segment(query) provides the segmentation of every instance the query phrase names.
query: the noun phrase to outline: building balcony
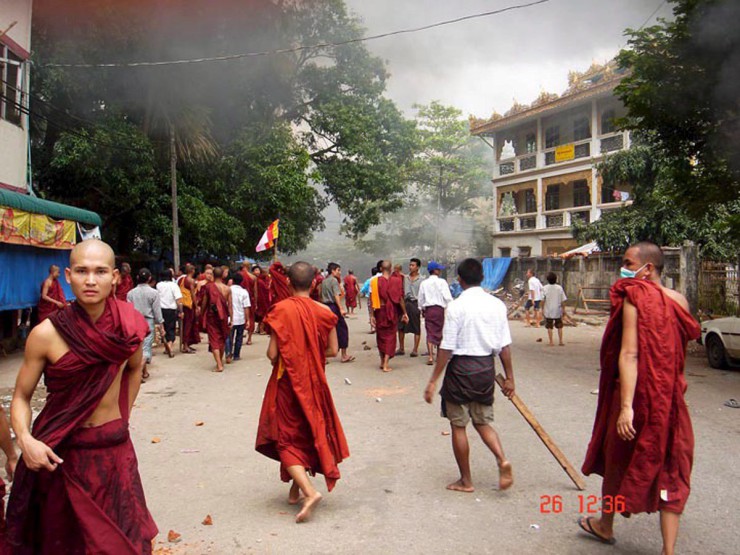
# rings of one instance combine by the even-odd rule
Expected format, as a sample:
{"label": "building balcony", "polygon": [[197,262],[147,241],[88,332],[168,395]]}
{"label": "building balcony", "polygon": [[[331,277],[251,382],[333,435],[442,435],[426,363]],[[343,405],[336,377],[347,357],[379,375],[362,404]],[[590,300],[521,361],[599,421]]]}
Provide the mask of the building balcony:
{"label": "building balcony", "polygon": [[603,135],[597,138],[578,141],[569,144],[528,153],[498,161],[495,167],[494,177],[499,178],[517,175],[544,168],[549,168],[581,159],[586,159],[625,149],[628,145],[627,132],[617,132]]}
{"label": "building balcony", "polygon": [[541,214],[526,214],[514,216],[498,218],[497,232],[501,233],[546,230],[564,230],[569,229],[573,222],[578,220],[584,223],[591,223],[591,209],[588,205],[560,210],[553,210],[547,211]]}

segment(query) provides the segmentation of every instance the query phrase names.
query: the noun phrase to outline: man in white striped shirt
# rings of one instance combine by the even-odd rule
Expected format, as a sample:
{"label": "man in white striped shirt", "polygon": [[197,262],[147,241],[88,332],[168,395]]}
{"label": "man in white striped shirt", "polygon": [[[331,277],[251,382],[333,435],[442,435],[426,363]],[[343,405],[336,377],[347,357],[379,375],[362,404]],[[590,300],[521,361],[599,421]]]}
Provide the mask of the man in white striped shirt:
{"label": "man in white striped shirt", "polygon": [[425,400],[431,404],[435,393],[438,379],[444,370],[445,375],[440,394],[442,398],[442,415],[450,420],[453,451],[460,471],[460,479],[448,485],[447,489],[463,492],[474,492],[469,461],[469,448],[466,426],[471,419],[482,440],[495,456],[499,467],[499,490],[505,490],[513,484],[512,466],[506,458],[498,435],[492,426],[495,375],[494,356],[499,355],[506,377],[502,391],[508,397],[513,395],[515,387],[510,347],[511,337],[508,324],[506,307],[500,300],[485,292],[480,286],[483,280],[483,267],[477,259],[468,258],[458,266],[458,280],[463,290],[462,294],[448,306],[442,339],[435,368],[424,393]]}

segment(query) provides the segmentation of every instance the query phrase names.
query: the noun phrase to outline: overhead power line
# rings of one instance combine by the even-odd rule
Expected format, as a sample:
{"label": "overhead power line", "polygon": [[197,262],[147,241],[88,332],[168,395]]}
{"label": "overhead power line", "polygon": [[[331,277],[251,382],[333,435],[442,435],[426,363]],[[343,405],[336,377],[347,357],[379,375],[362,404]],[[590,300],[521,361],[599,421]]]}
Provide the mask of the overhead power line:
{"label": "overhead power line", "polygon": [[178,65],[228,61],[246,58],[299,52],[323,48],[341,46],[395,36],[414,33],[471,20],[488,17],[511,11],[530,7],[549,2],[549,0],[538,0],[527,3],[520,4],[485,12],[473,14],[418,27],[404,29],[358,38],[335,42],[325,42],[312,45],[305,45],[289,48],[277,49],[255,52],[240,53],[228,55],[177,60],[161,61],[119,62],[103,63],[56,63],[38,64],[44,67],[79,68],[111,68],[144,67]]}

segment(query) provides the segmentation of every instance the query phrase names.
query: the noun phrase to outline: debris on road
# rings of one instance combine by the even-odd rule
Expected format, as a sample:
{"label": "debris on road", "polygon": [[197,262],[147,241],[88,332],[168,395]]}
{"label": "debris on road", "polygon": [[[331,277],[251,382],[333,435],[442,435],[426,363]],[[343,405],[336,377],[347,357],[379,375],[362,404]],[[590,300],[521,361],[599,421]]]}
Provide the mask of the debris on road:
{"label": "debris on road", "polygon": [[211,516],[209,513],[202,522],[203,525],[207,526],[211,526],[213,525],[213,521]]}
{"label": "debris on road", "polygon": [[181,449],[180,452],[181,453],[185,454],[200,453],[200,450],[198,449]]}
{"label": "debris on road", "polygon": [[443,436],[448,436],[450,435],[450,431],[444,430],[446,431],[442,431],[441,434]]}
{"label": "debris on road", "polygon": [[196,421],[195,424],[196,427],[199,427],[204,425],[204,422],[202,421]]}
{"label": "debris on road", "polygon": [[169,530],[167,537],[169,543],[176,543],[180,541],[181,541],[181,534],[178,533],[173,530]]}
{"label": "debris on road", "polygon": [[352,385],[352,383],[350,379],[348,378],[344,378],[344,381],[346,385]]}
{"label": "debris on road", "polygon": [[153,439],[152,437],[151,443],[156,444],[161,442],[161,439],[158,437],[154,437]]}
{"label": "debris on road", "polygon": [[530,524],[529,528],[534,530],[538,530],[540,529],[540,525],[536,524]]}
{"label": "debris on road", "polygon": [[375,399],[377,403],[383,402],[381,401],[383,400],[379,397],[376,397],[376,399]]}

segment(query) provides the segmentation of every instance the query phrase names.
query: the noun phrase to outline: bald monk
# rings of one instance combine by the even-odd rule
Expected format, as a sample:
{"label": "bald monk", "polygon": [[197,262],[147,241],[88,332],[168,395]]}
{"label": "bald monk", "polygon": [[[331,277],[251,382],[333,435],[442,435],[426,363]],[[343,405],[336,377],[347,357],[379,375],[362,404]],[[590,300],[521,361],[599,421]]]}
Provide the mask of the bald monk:
{"label": "bald monk", "polygon": [[608,544],[614,544],[613,522],[617,510],[626,516],[635,513],[659,511],[664,555],[674,554],[680,518],[689,495],[694,442],[691,420],[684,397],[687,387],[684,370],[687,342],[700,336],[700,327],[689,311],[689,305],[682,295],[661,285],[661,274],[664,263],[663,253],[657,245],[649,242],[639,242],[624,253],[621,278],[611,289],[611,315],[604,334],[601,350],[601,372],[598,402],[592,436],[582,470],[585,475],[598,474],[603,476],[601,517],[583,517],[577,521],[582,530]]}
{"label": "bald monk", "polygon": [[401,313],[401,321],[407,324],[408,320],[404,299],[403,286],[403,280],[391,275],[391,261],[383,260],[379,267],[381,275],[372,278],[370,287],[371,293],[370,301],[373,308],[373,314],[371,320],[371,326],[375,328],[378,348],[380,357],[380,369],[385,372],[390,372],[389,361],[395,356],[397,331],[399,317]]}
{"label": "bald monk", "polygon": [[246,290],[249,295],[250,302],[249,313],[249,318],[247,322],[247,345],[252,345],[252,337],[255,330],[255,315],[257,299],[257,278],[250,271],[250,266],[249,262],[244,262],[239,273],[242,275],[242,287]]}
{"label": "bald monk", "polygon": [[121,264],[121,269],[114,284],[113,291],[114,296],[120,300],[126,302],[128,293],[134,288],[134,283],[131,274],[131,267],[129,263],[125,262]]}
{"label": "bald monk", "polygon": [[[114,269],[114,253],[108,245],[98,240],[85,240],[72,249],[65,276],[76,297],[76,302],[51,316],[32,331],[27,341],[24,359],[18,374],[11,409],[11,420],[22,455],[18,464],[8,506],[8,536],[14,553],[69,554],[87,553],[150,554],[157,529],[147,508],[128,427],[129,415],[140,387],[142,366],[142,341],[149,331],[147,323],[131,304],[109,297],[113,282],[119,272]],[[42,374],[48,391],[45,406],[31,427],[31,399]]]}
{"label": "bald monk", "polygon": [[[206,329],[208,336],[209,348],[216,362],[216,372],[222,372],[224,368],[223,358],[225,353],[226,340],[229,334],[233,313],[230,288],[222,282],[223,272],[221,267],[206,270],[207,282],[204,288],[204,293],[200,310],[205,314]],[[213,281],[208,279],[208,274],[212,275]]]}
{"label": "bald monk", "polygon": [[349,270],[348,275],[344,279],[344,284],[346,299],[346,307],[350,314],[354,314],[354,309],[357,308],[358,302],[358,297],[360,288],[354,274],[353,270]]}
{"label": "bald monk", "polygon": [[41,323],[52,314],[57,311],[63,309],[66,305],[66,298],[61,285],[58,279],[60,275],[60,268],[56,265],[51,265],[49,269],[49,274],[42,284],[41,289],[41,293],[38,305],[38,322]]}
{"label": "bald monk", "polygon": [[199,312],[196,302],[196,291],[195,268],[193,264],[187,263],[185,266],[185,273],[177,279],[182,295],[183,314],[182,327],[182,340],[181,351],[184,353],[194,353],[197,351],[191,346],[200,342],[200,336],[197,321],[197,316]]}
{"label": "bald monk", "polygon": [[276,261],[269,267],[270,279],[270,293],[271,291],[270,302],[273,305],[283,300],[292,296],[292,292],[287,275],[287,270],[280,261]]}
{"label": "bald monk", "polygon": [[335,357],[339,349],[336,331],[337,317],[325,306],[310,299],[309,292],[314,276],[313,268],[306,262],[292,264],[288,276],[295,296],[275,304],[267,318],[271,333],[267,356],[273,364],[273,370],[267,386],[262,407],[255,449],[267,457],[280,461],[281,479],[285,482],[292,480],[288,502],[294,505],[299,503],[303,494],[303,506],[295,518],[298,523],[306,521],[322,498],[307,475],[318,473],[324,474],[328,490],[332,490],[340,475],[337,465],[350,454],[325,375],[326,356]]}

